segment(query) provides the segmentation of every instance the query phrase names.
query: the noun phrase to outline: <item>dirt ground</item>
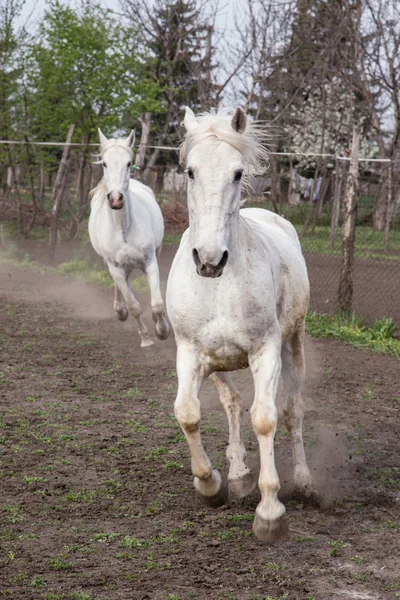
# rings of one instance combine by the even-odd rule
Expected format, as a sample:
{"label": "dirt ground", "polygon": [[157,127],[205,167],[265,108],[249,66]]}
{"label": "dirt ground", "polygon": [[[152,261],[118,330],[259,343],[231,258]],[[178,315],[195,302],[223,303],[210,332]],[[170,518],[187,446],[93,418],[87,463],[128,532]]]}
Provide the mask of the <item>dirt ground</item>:
{"label": "dirt ground", "polygon": [[[399,361],[327,340],[307,340],[308,381],[306,390],[305,445],[316,486],[324,500],[321,508],[305,506],[292,497],[291,451],[286,428],[280,420],[276,438],[276,460],[288,513],[289,533],[284,542],[264,546],[253,537],[251,523],[259,498],[258,490],[244,500],[232,500],[217,511],[203,507],[193,491],[187,445],[172,414],[176,390],[175,349],[173,338],[142,351],[133,321],[117,322],[112,307],[112,291],[61,277],[40,274],[2,264],[0,268],[0,598],[64,600],[189,600],[314,600],[339,599],[377,600],[400,598]],[[202,431],[206,448],[216,467],[226,470],[227,421],[213,389],[206,381],[202,393],[203,412]],[[246,405],[244,434],[251,464],[257,469],[258,453],[248,416],[253,387],[247,370],[235,376]],[[171,245],[164,250],[161,272],[164,279],[175,250]],[[147,323],[151,324],[147,296],[141,296]]]}

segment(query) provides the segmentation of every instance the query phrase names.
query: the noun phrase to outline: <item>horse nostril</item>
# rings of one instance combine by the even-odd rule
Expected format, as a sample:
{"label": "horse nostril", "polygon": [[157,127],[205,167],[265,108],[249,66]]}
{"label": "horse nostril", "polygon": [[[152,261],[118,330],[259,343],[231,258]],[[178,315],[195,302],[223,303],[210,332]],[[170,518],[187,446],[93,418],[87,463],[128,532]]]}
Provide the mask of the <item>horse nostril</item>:
{"label": "horse nostril", "polygon": [[194,261],[197,267],[201,267],[201,262],[199,256],[199,254],[196,248],[193,248],[192,253]]}
{"label": "horse nostril", "polygon": [[225,250],[223,253],[221,260],[218,265],[218,267],[223,268],[224,268],[227,263],[229,257],[229,253],[228,250]]}
{"label": "horse nostril", "polygon": [[112,193],[107,193],[107,198],[110,203],[112,201],[111,194]]}
{"label": "horse nostril", "polygon": [[121,202],[123,199],[123,195],[122,193],[118,193],[118,200]]}

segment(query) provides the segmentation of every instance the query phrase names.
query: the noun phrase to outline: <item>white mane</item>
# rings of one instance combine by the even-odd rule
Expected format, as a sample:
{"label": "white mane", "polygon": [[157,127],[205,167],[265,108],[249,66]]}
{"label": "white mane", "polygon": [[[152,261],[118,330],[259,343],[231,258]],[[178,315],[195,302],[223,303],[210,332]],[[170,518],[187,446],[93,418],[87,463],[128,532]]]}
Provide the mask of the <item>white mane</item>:
{"label": "white mane", "polygon": [[241,153],[248,167],[249,171],[254,172],[265,172],[268,161],[268,152],[265,145],[268,136],[265,125],[260,122],[251,122],[247,119],[247,125],[244,133],[239,133],[232,128],[231,122],[234,111],[231,109],[224,109],[217,112],[204,113],[196,117],[198,124],[197,128],[191,132],[186,132],[184,140],[180,148],[180,161],[186,163],[189,152],[196,145],[208,140],[222,141],[229,144]]}

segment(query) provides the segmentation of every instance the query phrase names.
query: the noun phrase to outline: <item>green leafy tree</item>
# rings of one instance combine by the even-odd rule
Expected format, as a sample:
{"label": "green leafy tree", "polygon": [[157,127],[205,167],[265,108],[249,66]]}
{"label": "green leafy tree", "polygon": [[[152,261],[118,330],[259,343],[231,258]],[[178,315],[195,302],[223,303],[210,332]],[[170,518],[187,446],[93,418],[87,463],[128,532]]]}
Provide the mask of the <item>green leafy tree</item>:
{"label": "green leafy tree", "polygon": [[[163,92],[161,98],[163,111],[153,117],[152,122],[156,137],[156,145],[177,145],[182,135],[180,128],[184,106],[189,104],[195,111],[206,110],[215,105],[218,87],[214,80],[213,49],[212,44],[212,1],[209,5],[211,9],[208,13],[204,10],[204,3],[196,0],[122,0],[123,7],[131,22],[138,24],[138,40],[141,46],[148,49],[154,61],[152,74],[155,82],[161,85]],[[152,167],[171,161],[171,153],[165,154],[160,149],[155,149],[148,162],[144,177]]]}
{"label": "green leafy tree", "polygon": [[[149,74],[151,70],[151,61],[144,51],[140,53],[133,51],[133,42],[136,33],[132,28],[122,27],[109,12],[97,4],[82,3],[79,9],[75,10],[57,0],[50,2],[40,27],[40,36],[30,53],[29,101],[30,125],[31,136],[42,140],[55,139],[64,139],[70,123],[75,123],[75,140],[83,144],[79,164],[76,187],[77,191],[76,202],[78,206],[77,222],[84,216],[91,182],[90,144],[97,141],[97,129],[100,125],[108,133],[133,126],[142,111],[160,110],[160,86]],[[77,229],[74,225],[72,235]]]}
{"label": "green leafy tree", "polygon": [[[21,76],[21,60],[20,49],[26,35],[23,30],[16,29],[16,21],[19,16],[24,3],[22,0],[0,0],[0,133],[1,139],[6,140],[14,139],[17,130],[21,109],[21,103],[19,93],[19,80]],[[10,146],[2,145],[0,149],[0,180],[1,186],[4,192],[7,186],[7,167],[14,167],[14,161],[17,160]],[[19,147],[16,153],[20,153]]]}

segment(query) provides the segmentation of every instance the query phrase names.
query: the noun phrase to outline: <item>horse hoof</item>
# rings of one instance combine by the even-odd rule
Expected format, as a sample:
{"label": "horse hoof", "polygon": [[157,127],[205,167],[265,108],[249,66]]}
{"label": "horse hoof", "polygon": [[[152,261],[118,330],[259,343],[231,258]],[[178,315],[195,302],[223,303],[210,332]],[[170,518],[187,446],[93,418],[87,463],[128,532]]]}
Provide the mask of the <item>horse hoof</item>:
{"label": "horse hoof", "polygon": [[253,525],[253,532],[257,539],[264,543],[272,543],[278,541],[286,535],[288,531],[288,527],[285,514],[274,521],[268,521],[262,518],[256,513]]}
{"label": "horse hoof", "polygon": [[165,325],[159,326],[157,323],[155,330],[156,336],[161,340],[163,340],[167,339],[169,335],[170,329],[167,323]]}
{"label": "horse hoof", "polygon": [[196,490],[199,497],[203,503],[207,506],[211,508],[217,508],[225,504],[228,500],[229,495],[228,486],[227,482],[225,477],[221,473],[221,485],[219,491],[215,494],[211,496],[207,496]]}
{"label": "horse hoof", "polygon": [[150,338],[146,338],[141,340],[141,348],[144,348],[151,347],[154,343]]}
{"label": "horse hoof", "polygon": [[296,488],[294,495],[296,499],[310,506],[318,508],[321,506],[321,499],[319,493],[315,489],[311,488],[302,489]]}
{"label": "horse hoof", "polygon": [[239,478],[229,480],[229,493],[238,498],[243,498],[247,496],[253,492],[257,484],[257,476],[251,471]]}
{"label": "horse hoof", "polygon": [[128,311],[125,307],[124,309],[118,310],[117,313],[117,318],[121,321],[125,321],[128,317]]}

